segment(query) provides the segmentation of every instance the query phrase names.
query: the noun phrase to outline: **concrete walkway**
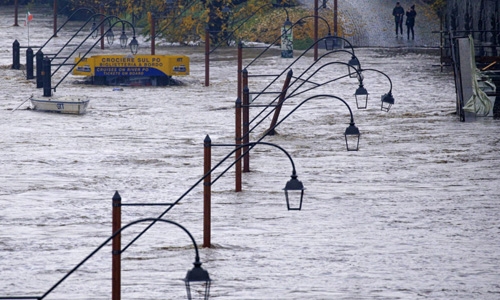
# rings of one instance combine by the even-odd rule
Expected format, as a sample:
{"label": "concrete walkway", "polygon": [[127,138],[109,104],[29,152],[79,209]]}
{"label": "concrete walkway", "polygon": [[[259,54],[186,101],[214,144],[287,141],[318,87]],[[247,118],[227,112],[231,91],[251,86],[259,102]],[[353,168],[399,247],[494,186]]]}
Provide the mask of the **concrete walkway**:
{"label": "concrete walkway", "polygon": [[[392,15],[392,11],[397,1],[379,0],[359,0],[355,1],[343,0],[338,0],[339,21],[342,25],[345,33],[345,37],[352,42],[354,46],[363,47],[439,47],[439,34],[431,33],[440,29],[438,16],[431,11],[428,5],[419,0],[399,0],[402,7],[406,10],[415,3],[417,14],[415,25],[415,40],[406,40],[406,27],[403,23],[404,36],[396,39],[394,19]],[[314,4],[314,0],[300,0],[301,3],[313,9]],[[333,0],[327,2],[327,9],[333,9]]]}

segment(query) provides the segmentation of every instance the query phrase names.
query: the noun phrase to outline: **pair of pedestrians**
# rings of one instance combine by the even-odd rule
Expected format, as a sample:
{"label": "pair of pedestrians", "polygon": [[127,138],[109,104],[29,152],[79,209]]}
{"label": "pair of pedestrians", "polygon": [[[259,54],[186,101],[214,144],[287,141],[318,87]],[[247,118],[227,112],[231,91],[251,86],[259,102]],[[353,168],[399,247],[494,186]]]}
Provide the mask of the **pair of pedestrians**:
{"label": "pair of pedestrians", "polygon": [[[402,37],[403,35],[403,26],[402,28],[403,21],[405,14],[405,12],[403,8],[400,3],[401,2],[397,2],[395,7],[394,7],[392,15],[394,16],[395,20],[396,37],[398,37],[398,28],[401,35]],[[412,5],[410,9],[406,12],[406,17],[407,35],[408,41],[410,38],[410,32],[412,36],[412,40],[414,40],[414,32],[415,18],[417,14],[415,10],[415,5]]]}

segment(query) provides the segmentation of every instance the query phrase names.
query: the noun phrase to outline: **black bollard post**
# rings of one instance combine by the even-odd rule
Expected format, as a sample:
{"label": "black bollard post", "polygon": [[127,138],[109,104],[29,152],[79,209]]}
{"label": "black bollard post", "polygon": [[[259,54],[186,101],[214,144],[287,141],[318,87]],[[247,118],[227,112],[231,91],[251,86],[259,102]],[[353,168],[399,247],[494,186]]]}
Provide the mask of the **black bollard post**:
{"label": "black bollard post", "polygon": [[51,62],[49,58],[45,57],[43,61],[43,70],[42,74],[43,78],[43,95],[44,97],[48,97],[52,96],[51,87]]}
{"label": "black bollard post", "polygon": [[13,60],[12,69],[16,69],[19,70],[20,68],[20,45],[18,41],[16,39],[13,43]]}
{"label": "black bollard post", "polygon": [[36,88],[43,88],[43,75],[42,77],[43,69],[43,52],[39,50],[36,54],[35,56],[36,60]]}
{"label": "black bollard post", "polygon": [[34,61],[33,63],[34,56],[33,51],[31,47],[27,47],[29,48],[26,51],[26,76],[27,80],[35,78],[34,77]]}

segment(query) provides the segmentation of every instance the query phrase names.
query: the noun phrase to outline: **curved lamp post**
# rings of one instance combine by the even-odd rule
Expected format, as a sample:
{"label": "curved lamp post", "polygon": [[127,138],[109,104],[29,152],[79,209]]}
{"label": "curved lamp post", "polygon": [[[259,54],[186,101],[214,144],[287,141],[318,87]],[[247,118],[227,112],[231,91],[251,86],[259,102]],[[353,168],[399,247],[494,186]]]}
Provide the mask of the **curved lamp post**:
{"label": "curved lamp post", "polygon": [[[309,82],[312,77],[326,67],[333,64],[337,64],[346,65],[349,71],[349,74],[351,74],[350,69],[353,68],[355,72],[351,72],[357,75],[359,82],[359,86],[355,92],[356,103],[358,109],[365,109],[367,106],[368,94],[367,90],[363,87],[363,78],[362,74],[356,67],[349,63],[339,62],[330,62],[322,65],[317,69],[308,77],[305,80],[300,78],[315,65],[316,62],[310,66],[299,76],[297,78],[294,82],[294,84],[297,80],[301,80],[301,84],[293,90],[290,94],[289,98],[299,95],[306,92],[310,90],[308,89],[299,93],[295,93],[299,88],[307,82]],[[319,87],[332,82],[338,80],[347,76],[347,75],[332,79],[313,87],[311,89]],[[343,51],[345,50],[333,50],[335,51]]]}
{"label": "curved lamp post", "polygon": [[[381,110],[387,112],[391,109],[392,105],[396,102],[392,94],[392,81],[388,75],[383,72],[376,69],[360,69],[361,73],[365,71],[373,71],[383,75],[384,76],[388,79],[390,84],[390,88],[388,92],[385,94],[381,96]],[[360,84],[361,86],[362,84],[362,78]]]}
{"label": "curved lamp post", "polygon": [[[125,32],[125,24],[128,24],[132,28],[133,32],[133,37],[129,45],[131,52],[135,55],[138,50],[138,43],[136,39],[136,34],[134,25],[128,21],[119,18],[115,16],[109,16],[104,19],[99,22],[99,23],[92,26],[94,28],[91,32],[93,38],[97,30],[104,22],[108,21],[110,24],[108,29],[104,32],[104,36],[105,36],[109,45],[112,45],[114,41],[114,37],[113,28],[116,24],[121,23],[122,27],[122,32],[119,38],[120,42],[120,48],[126,48],[127,46],[128,38]],[[110,19],[113,18],[119,19],[111,25]],[[99,42],[103,38],[102,36],[96,41]],[[92,49],[96,44],[95,44],[90,48]]]}
{"label": "curved lamp post", "polygon": [[[192,235],[186,228],[175,222],[159,218],[145,218],[131,222],[124,226],[115,232],[95,249],[86,257],[81,261],[55,284],[41,296],[23,297],[0,297],[0,299],[33,299],[42,300],[53,291],[72,274],[76,271],[94,255],[116,237],[120,235],[123,230],[134,225],[139,223],[150,222],[154,223],[159,222],[172,224],[182,229],[188,235],[192,242],[195,250],[195,255],[194,268],[188,271],[184,280],[186,286],[188,299],[192,299],[192,285],[201,284],[203,285],[204,295],[204,299],[208,299],[211,281],[208,272],[201,267],[202,263],[200,261],[198,247]],[[119,252],[122,253],[127,249],[125,248]]]}
{"label": "curved lamp post", "polygon": [[[354,74],[359,75],[357,71],[360,67],[359,61],[355,55],[354,50],[351,45],[351,51],[343,49],[335,49],[323,54],[320,58],[315,60],[306,70],[306,71],[312,68],[316,64],[323,58],[333,53],[340,52],[345,52],[351,54],[351,58],[347,64],[348,74],[351,75],[351,67],[355,70]],[[313,48],[319,43],[324,41],[329,37],[323,37],[315,42],[299,56],[278,75],[258,94],[253,98],[253,102],[273,84],[286,72],[306,54],[309,50]],[[241,97],[240,90],[242,90],[242,86],[248,85],[248,83],[242,83],[241,74],[247,73],[247,68],[251,65],[270,48],[268,47],[258,55],[241,71],[241,65],[242,55],[239,50],[238,61],[238,97]],[[306,72],[304,71],[301,76]],[[278,40],[276,40],[272,43],[274,43]],[[350,45],[348,41],[346,42]],[[296,79],[294,82],[298,80]]]}
{"label": "curved lamp post", "polygon": [[[271,146],[277,148],[283,152],[288,158],[292,166],[292,170],[291,179],[288,181],[283,189],[285,193],[286,202],[288,210],[301,210],[303,199],[305,189],[301,181],[296,178],[298,178],[294,162],[290,154],[283,148],[276,144],[267,142],[260,141],[243,144],[212,144],[209,136],[207,135],[204,141],[205,147],[236,147],[221,161],[224,161],[230,156],[237,152],[237,151],[248,147],[249,149],[247,150],[238,157],[236,159],[233,163],[233,165],[239,160],[241,160],[250,150],[252,148],[257,145],[264,145]],[[208,182],[210,186],[217,181],[224,173],[223,173],[218,176],[213,181]]]}
{"label": "curved lamp post", "polygon": [[[354,54],[354,49],[351,43],[346,39],[335,35],[334,36],[328,35],[330,36],[325,37],[325,48],[328,50],[332,50],[338,47],[338,40],[340,40],[348,44],[352,51],[352,56],[348,63],[349,65],[350,66],[358,70],[362,67],[361,66],[360,63],[358,59]],[[350,75],[351,78],[354,78],[358,75],[355,73],[351,73],[350,69],[348,66],[348,71]]]}
{"label": "curved lamp post", "polygon": [[[338,100],[342,102],[348,109],[350,116],[350,120],[349,125],[346,129],[344,133],[347,151],[359,151],[359,145],[360,133],[359,129],[355,126],[354,117],[351,109],[347,102],[341,98],[333,95],[325,94],[319,94],[310,97],[304,100],[300,103],[294,108],[286,115],[274,125],[268,129],[266,131],[257,141],[258,142],[262,141],[264,138],[272,132],[292,114],[305,103],[311,100],[319,98],[328,98]],[[264,118],[259,122],[241,137],[238,139],[243,139],[251,133],[265,118]]]}
{"label": "curved lamp post", "polygon": [[[158,218],[162,218],[167,213],[185,197],[202,182],[204,182],[204,188],[209,188],[211,184],[215,183],[217,179],[224,175],[237,161],[234,161],[225,169],[221,173],[214,181],[211,181],[211,174],[223,164],[231,155],[235,153],[237,149],[236,149],[227,155],[213,167],[208,164],[204,164],[204,175],[199,179],[175,201],[169,204],[169,207],[158,216]],[[297,175],[292,172],[290,184],[285,185],[284,191],[289,204],[293,202],[291,197],[296,193],[300,193],[299,206],[294,207],[288,206],[289,210],[298,210],[301,206],[304,188],[299,185],[298,182]],[[142,231],[124,247],[122,251],[125,251],[129,247],[155,224],[154,220]],[[208,157],[210,154],[210,147],[206,146],[204,156]],[[204,239],[203,247],[210,247],[210,243]],[[207,135],[205,142],[209,142],[209,138]],[[245,147],[249,145],[240,145],[238,146]],[[204,197],[208,197],[206,193],[204,193]],[[260,141],[253,143],[257,145]]]}
{"label": "curved lamp post", "polygon": [[[260,141],[244,144],[217,144],[213,145],[209,136],[207,135],[204,140],[204,170],[205,174],[204,179],[204,236],[203,247],[211,247],[211,186],[233,166],[243,158],[246,156],[250,149],[259,144],[261,144],[276,147],[285,153],[289,159],[292,165],[292,173],[291,178],[286,184],[284,188],[285,196],[288,210],[301,210],[304,192],[305,189],[302,183],[298,180],[294,162],[288,152],[281,147],[275,144]],[[236,147],[228,154],[213,168],[211,168],[211,146],[219,146]],[[234,161],[213,180],[211,180],[211,173],[219,166],[235,153],[236,153],[242,149],[245,149],[243,153],[238,156]],[[239,173],[236,177],[241,177],[241,168],[239,168]]]}
{"label": "curved lamp post", "polygon": [[[274,129],[278,126],[284,121],[300,107],[305,103],[311,100],[318,98],[330,98],[335,99],[340,101],[348,108],[350,116],[350,122],[344,133],[346,144],[347,151],[359,151],[359,145],[360,133],[359,129],[355,125],[354,118],[350,106],[341,98],[333,95],[323,94],[318,94],[320,95],[315,95],[308,98],[304,100],[300,103],[279,121],[276,124],[272,129]],[[261,139],[265,137],[264,135]]]}
{"label": "curved lamp post", "polygon": [[[354,119],[351,108],[349,106],[343,99],[333,95],[319,94],[305,99],[279,121],[278,122],[276,117],[276,123],[272,123],[271,127],[265,131],[265,132],[256,142],[260,142],[268,135],[269,135],[283,122],[300,107],[305,103],[313,99],[320,98],[327,98],[339,100],[348,108],[350,116],[350,122],[344,133],[347,151],[359,151],[359,144],[360,134],[359,129],[355,126]],[[237,143],[239,142],[248,140],[250,133],[257,128],[257,126],[261,124],[281,103],[287,99],[280,101],[270,113],[259,121],[256,125],[247,131],[242,136],[238,133],[242,132],[238,128],[238,120],[241,121],[241,115],[242,105],[238,98],[236,104],[236,134],[235,139]],[[241,166],[236,164],[235,179],[236,191],[241,191]],[[249,163],[249,150],[245,150],[243,155],[245,164],[244,168],[247,172],[250,170]],[[301,185],[296,185],[293,176],[289,186],[289,188],[296,187],[300,190]],[[239,162],[238,155],[233,165]],[[247,98],[249,93],[244,93]],[[236,150],[240,149],[239,146]],[[238,146],[242,144],[237,144]]]}

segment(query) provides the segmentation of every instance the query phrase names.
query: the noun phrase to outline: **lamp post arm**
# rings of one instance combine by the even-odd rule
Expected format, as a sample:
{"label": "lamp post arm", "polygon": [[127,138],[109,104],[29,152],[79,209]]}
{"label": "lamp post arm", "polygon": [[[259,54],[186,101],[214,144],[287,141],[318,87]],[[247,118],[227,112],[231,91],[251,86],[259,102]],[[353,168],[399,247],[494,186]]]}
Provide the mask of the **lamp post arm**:
{"label": "lamp post arm", "polygon": [[[324,55],[320,56],[320,58],[314,62],[300,75],[289,85],[288,89],[299,80],[303,81],[299,86],[292,91],[289,96],[282,101],[277,104],[281,104],[289,98],[298,96],[306,92],[324,85],[341,79],[346,77],[350,75],[341,76],[327,81],[323,83],[307,89],[299,93],[295,93],[301,86],[308,82],[310,78],[324,67],[333,64],[341,64],[346,65],[353,68],[359,76],[361,73],[355,68],[346,63],[340,62],[330,62],[323,65],[310,76],[306,79],[300,78],[319,61],[326,55],[330,54],[336,50],[334,50]],[[276,105],[259,121],[250,128],[246,134],[241,137],[242,139],[251,133],[256,128],[269,116],[276,110]],[[250,123],[253,123],[263,112],[263,111],[257,115]],[[278,98],[277,96],[267,107],[271,106]],[[345,51],[349,53],[351,52]]]}
{"label": "lamp post arm", "polygon": [[[121,228],[115,232],[95,249],[86,257],[81,261],[55,284],[46,292],[40,297],[37,299],[43,299],[61,284],[65,280],[94,255],[99,251],[115,237],[121,233],[125,229],[139,223],[148,222],[153,222],[152,224],[159,222],[163,222],[172,224],[182,229],[188,235],[192,242],[195,250],[195,263],[200,261],[198,248],[193,236],[186,228],[176,222],[159,218],[146,218],[131,222]],[[121,251],[122,253],[125,249]]]}
{"label": "lamp post arm", "polygon": [[[296,170],[294,162],[291,156],[285,149],[280,146],[276,144],[267,142],[258,141],[256,142],[252,142],[244,144],[211,144],[212,147],[218,146],[237,147],[231,151],[221,162],[221,163],[231,156],[237,151],[246,147],[250,147],[238,157],[220,174],[210,183],[213,184],[229,170],[233,166],[247,154],[255,146],[260,144],[265,145],[271,146],[277,148],[287,155],[288,159],[289,159],[292,166],[292,174],[296,176]],[[214,169],[221,164],[219,163]]]}
{"label": "lamp post arm", "polygon": [[[161,218],[167,213],[176,205],[207,177],[211,175],[213,171],[214,171],[221,165],[239,149],[250,145],[249,149],[243,153],[240,157],[232,162],[215,180],[210,183],[213,184],[216,180],[227,172],[237,161],[242,159],[256,144],[265,143],[260,141],[264,138],[262,137],[259,141],[243,145],[244,144],[239,144],[237,148],[232,151],[216,164],[210,171],[205,174],[199,179],[175,201],[162,213],[157,218]],[[152,222],[123,248],[122,251],[123,253],[127,249],[148,230],[156,223]],[[275,144],[274,146],[279,148],[287,154],[291,161],[294,175],[296,174],[295,170],[295,166],[291,157],[285,150]],[[271,143],[267,143],[265,144],[271,145]]]}
{"label": "lamp post arm", "polygon": [[389,93],[392,93],[392,81],[389,76],[385,73],[376,69],[372,69],[368,68],[370,69],[360,69],[360,72],[369,71],[373,71],[383,75],[384,76],[388,79],[390,84],[390,88]]}
{"label": "lamp post arm", "polygon": [[[348,108],[350,116],[350,124],[354,125],[354,119],[352,111],[349,105],[341,98],[333,95],[323,94],[319,94],[310,97],[304,100],[300,103],[286,115],[271,128],[266,132],[270,132],[276,128],[292,114],[300,107],[305,103],[313,99],[324,97],[332,98],[340,101]],[[263,139],[267,134],[265,134],[259,139]]]}
{"label": "lamp post arm", "polygon": [[[323,42],[325,39],[333,37],[327,37],[329,36],[319,39],[314,43],[300,55],[273,80],[262,90],[262,93],[266,91],[269,87],[277,81],[279,77],[280,77],[286,72],[300,59],[311,49],[320,42]],[[333,50],[321,56],[320,59],[317,60],[313,63],[317,63],[321,58],[325,57],[325,56],[335,52],[335,50]],[[259,57],[267,50],[265,50],[254,59],[248,66],[249,66]],[[353,54],[351,55],[355,58],[354,49],[352,49],[352,52],[348,52]],[[259,94],[254,98],[254,102],[258,97],[261,94]],[[258,117],[257,115],[254,119]]]}
{"label": "lamp post arm", "polygon": [[[86,56],[100,41],[106,34],[108,32],[117,24],[120,23],[122,24],[125,23],[129,24],[132,27],[134,38],[136,33],[133,24],[128,21],[119,19],[120,20],[111,25],[105,32],[105,34],[103,35],[98,39],[96,41],[85,53],[83,56],[79,57],[79,61],[72,65],[70,69],[53,88],[55,92],[56,89],[59,85],[73,70]],[[68,59],[77,51],[90,36],[92,34],[89,34],[80,44],[68,57]],[[56,71],[60,69],[60,65],[52,74],[52,75],[56,73]],[[107,18],[103,20],[103,22],[107,19],[112,17],[107,17]],[[111,16],[114,17],[116,16]],[[100,23],[99,26],[101,25]],[[97,25],[96,28],[98,27]]]}
{"label": "lamp post arm", "polygon": [[[327,52],[321,55],[319,58],[320,59],[333,53],[340,52],[344,52],[352,55],[352,58],[355,58],[356,56],[353,48],[351,51],[343,49],[336,49]],[[361,67],[361,63],[358,61],[360,65]]]}
{"label": "lamp post arm", "polygon": [[37,52],[42,50],[52,39],[53,37],[57,36],[57,34],[71,19],[77,12],[85,10],[93,14],[94,14],[94,11],[92,9],[86,8],[79,8],[69,16],[67,20],[58,28],[54,35],[53,35],[39,48]]}
{"label": "lamp post arm", "polygon": [[299,80],[303,81],[291,92],[287,98],[291,98],[299,95],[308,91],[329,83],[340,79],[349,76],[349,74],[341,76],[337,78],[328,80],[328,81],[300,92],[301,93],[294,93],[307,82],[317,73],[323,69],[325,67],[330,66],[328,65],[338,64],[347,66],[349,68],[353,68],[356,73],[357,73],[359,79],[360,77],[361,72],[347,63],[341,62],[331,62],[324,64],[317,69],[309,76],[305,79],[300,78],[315,65],[316,62],[310,65],[299,77],[298,76],[295,80],[290,86],[291,86],[296,82]]}

